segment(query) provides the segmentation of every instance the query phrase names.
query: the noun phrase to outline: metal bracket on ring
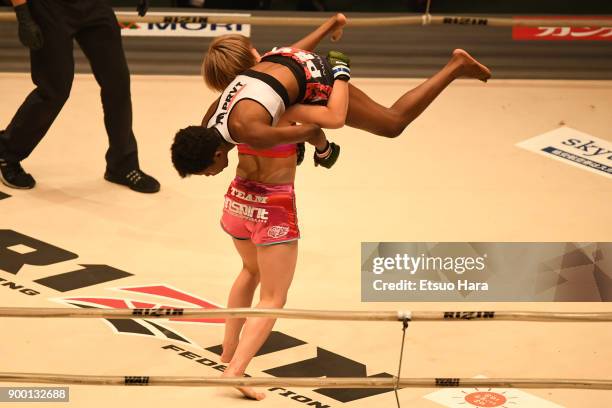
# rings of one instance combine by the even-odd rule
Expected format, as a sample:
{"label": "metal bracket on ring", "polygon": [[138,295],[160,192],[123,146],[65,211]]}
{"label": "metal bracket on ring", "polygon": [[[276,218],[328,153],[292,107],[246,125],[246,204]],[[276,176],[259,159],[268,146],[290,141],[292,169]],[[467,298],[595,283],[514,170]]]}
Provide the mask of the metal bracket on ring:
{"label": "metal bracket on ring", "polygon": [[397,312],[397,317],[399,321],[403,321],[405,320],[412,321],[412,312],[410,311],[403,311],[401,310]]}
{"label": "metal bracket on ring", "polygon": [[403,312],[402,325],[402,338],[401,345],[397,375],[394,378],[394,393],[396,398],[397,408],[402,408],[399,400],[398,392],[399,386],[399,382],[401,378],[401,371],[405,341],[406,331],[409,325],[410,317],[410,312]]}

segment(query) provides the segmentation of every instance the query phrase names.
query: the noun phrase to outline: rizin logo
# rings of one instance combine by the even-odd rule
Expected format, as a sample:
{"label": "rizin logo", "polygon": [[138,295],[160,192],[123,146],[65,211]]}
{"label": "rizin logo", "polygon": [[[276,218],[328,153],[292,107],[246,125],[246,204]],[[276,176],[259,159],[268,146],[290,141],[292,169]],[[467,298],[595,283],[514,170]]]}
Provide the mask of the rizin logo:
{"label": "rizin logo", "polygon": [[[60,302],[83,308],[135,308],[143,311],[141,315],[153,315],[157,316],[167,314],[169,322],[209,324],[223,324],[225,320],[220,318],[194,318],[170,317],[187,304],[191,307],[218,309],[223,307],[210,302],[164,284],[143,286],[115,288],[114,290],[122,292],[143,294],[161,298],[166,302],[171,301],[172,303],[181,302],[180,306],[163,303],[154,303],[123,298],[99,297],[76,297],[56,299]],[[143,319],[105,319],[117,333],[152,336],[165,340],[170,339],[198,346],[196,342],[190,340],[185,336],[151,320]],[[163,313],[166,309],[170,313]]]}
{"label": "rizin logo", "polygon": [[287,226],[273,226],[268,229],[267,234],[269,237],[274,238],[279,238],[283,237],[287,235],[289,231],[289,227]]}

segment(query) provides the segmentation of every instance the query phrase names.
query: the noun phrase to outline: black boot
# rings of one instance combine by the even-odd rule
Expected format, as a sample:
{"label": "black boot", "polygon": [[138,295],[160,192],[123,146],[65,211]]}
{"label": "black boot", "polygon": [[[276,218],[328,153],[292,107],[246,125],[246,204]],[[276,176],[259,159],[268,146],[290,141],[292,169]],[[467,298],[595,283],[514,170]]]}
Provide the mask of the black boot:
{"label": "black boot", "polygon": [[123,174],[116,174],[107,170],[104,175],[105,180],[126,186],[135,191],[143,193],[157,193],[160,189],[160,183],[154,178],[146,174],[140,169],[136,168]]}
{"label": "black boot", "polygon": [[19,189],[32,189],[36,183],[33,177],[22,168],[19,162],[14,162],[6,160],[0,153],[0,179],[2,183],[9,187]]}

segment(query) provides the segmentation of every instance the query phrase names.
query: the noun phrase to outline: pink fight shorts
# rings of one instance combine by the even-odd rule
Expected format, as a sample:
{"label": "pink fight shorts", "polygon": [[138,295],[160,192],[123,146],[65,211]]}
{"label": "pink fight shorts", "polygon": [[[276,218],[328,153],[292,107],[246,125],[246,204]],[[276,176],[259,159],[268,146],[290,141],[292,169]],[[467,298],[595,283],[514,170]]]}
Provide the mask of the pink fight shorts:
{"label": "pink fight shorts", "polygon": [[267,245],[287,242],[299,239],[300,235],[297,223],[297,214],[295,206],[295,196],[293,184],[267,184],[241,178],[237,176],[231,183],[225,196],[224,208],[221,220],[221,226],[228,234],[237,239],[244,240],[250,239],[255,245]]}

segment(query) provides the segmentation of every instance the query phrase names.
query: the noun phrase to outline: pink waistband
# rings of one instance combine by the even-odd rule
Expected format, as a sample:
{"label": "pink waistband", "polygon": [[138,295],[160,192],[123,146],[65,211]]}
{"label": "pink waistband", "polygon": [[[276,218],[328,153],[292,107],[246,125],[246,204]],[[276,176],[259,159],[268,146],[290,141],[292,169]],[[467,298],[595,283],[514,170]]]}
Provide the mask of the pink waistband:
{"label": "pink waistband", "polygon": [[288,144],[278,145],[268,149],[260,150],[255,149],[245,144],[238,144],[238,152],[244,154],[267,157],[288,157],[296,153],[296,144]]}
{"label": "pink waistband", "polygon": [[236,176],[234,180],[232,181],[231,186],[232,187],[238,188],[247,192],[252,193],[263,195],[267,195],[279,193],[290,193],[294,191],[294,184],[292,183],[281,184],[263,183],[258,181],[246,179],[239,176]]}

